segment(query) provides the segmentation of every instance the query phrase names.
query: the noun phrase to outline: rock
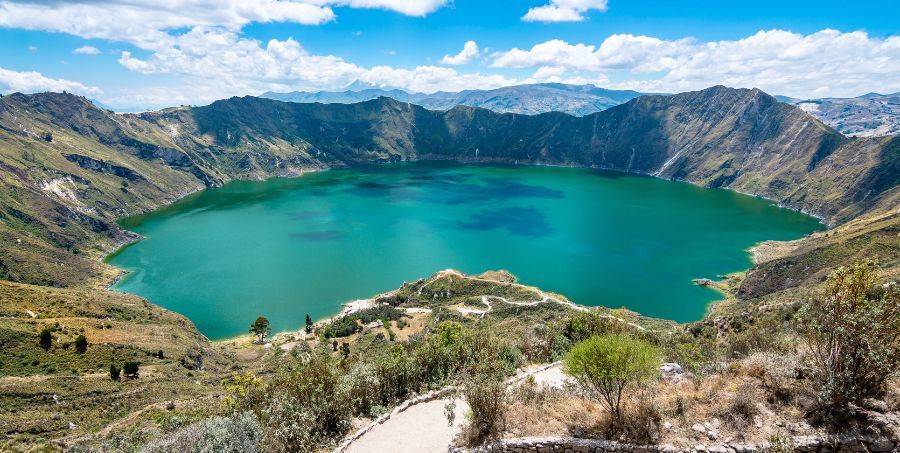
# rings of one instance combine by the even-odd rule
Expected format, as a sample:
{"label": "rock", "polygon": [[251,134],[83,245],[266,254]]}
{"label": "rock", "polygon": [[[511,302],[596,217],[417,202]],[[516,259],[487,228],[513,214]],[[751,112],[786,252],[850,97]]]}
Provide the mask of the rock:
{"label": "rock", "polygon": [[692,425],[691,429],[697,432],[702,434],[706,434],[706,430],[707,431],[705,426],[699,423],[696,423]]}
{"label": "rock", "polygon": [[671,422],[666,421],[664,424],[664,428],[667,430],[671,431],[673,428],[673,426]]}
{"label": "rock", "polygon": [[664,373],[675,374],[682,374],[683,370],[682,366],[677,363],[672,362],[668,363],[664,363],[660,366],[660,370]]}
{"label": "rock", "polygon": [[894,447],[894,443],[886,439],[882,439],[884,440],[879,440],[872,442],[869,446],[870,451],[875,452],[887,452],[892,451]]}
{"label": "rock", "polygon": [[863,406],[868,409],[879,412],[884,413],[889,411],[888,405],[883,401],[872,398],[868,398],[863,401]]}
{"label": "rock", "polygon": [[709,431],[707,434],[708,439],[711,440],[716,440],[718,436],[716,431]]}

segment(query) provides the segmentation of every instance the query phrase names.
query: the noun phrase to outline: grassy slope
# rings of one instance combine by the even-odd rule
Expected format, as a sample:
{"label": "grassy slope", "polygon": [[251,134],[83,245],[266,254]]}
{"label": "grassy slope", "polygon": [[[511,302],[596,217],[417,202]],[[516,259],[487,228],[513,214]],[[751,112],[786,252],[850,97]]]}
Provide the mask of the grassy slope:
{"label": "grassy slope", "polygon": [[[113,421],[151,405],[170,400],[187,400],[214,395],[220,391],[216,383],[232,363],[212,346],[185,317],[150,304],[137,296],[98,290],[62,289],[0,282],[0,425],[10,440],[9,447],[19,444],[26,445],[40,439],[79,438],[94,432]],[[122,364],[126,359],[141,363],[140,378],[112,381],[108,375],[110,363]],[[45,326],[54,329],[52,346],[47,350],[40,348],[38,334]],[[73,344],[77,335],[86,335],[89,345],[85,353],[77,353]],[[163,350],[163,360],[155,355]]]}

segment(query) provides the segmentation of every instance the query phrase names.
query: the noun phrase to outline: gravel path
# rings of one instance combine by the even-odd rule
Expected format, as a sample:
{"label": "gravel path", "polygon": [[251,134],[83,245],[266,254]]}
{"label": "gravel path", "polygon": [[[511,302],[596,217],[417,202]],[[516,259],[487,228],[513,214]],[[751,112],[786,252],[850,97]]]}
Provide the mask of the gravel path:
{"label": "gravel path", "polygon": [[[387,453],[417,453],[446,452],[449,444],[459,432],[464,421],[468,407],[464,400],[457,399],[454,425],[449,426],[443,411],[448,400],[444,398],[414,405],[377,426],[349,445],[345,452],[356,453],[380,452]],[[566,377],[562,372],[559,363],[531,373],[525,372],[511,380],[520,383],[524,375],[531,374],[539,385],[561,388]]]}
{"label": "gravel path", "polygon": [[374,428],[349,446],[345,451],[349,453],[370,453],[378,452],[391,453],[446,452],[449,444],[459,431],[469,406],[463,401],[457,400],[455,421],[453,426],[449,426],[444,411],[447,399],[438,399],[413,406],[405,411],[395,415],[382,424]]}

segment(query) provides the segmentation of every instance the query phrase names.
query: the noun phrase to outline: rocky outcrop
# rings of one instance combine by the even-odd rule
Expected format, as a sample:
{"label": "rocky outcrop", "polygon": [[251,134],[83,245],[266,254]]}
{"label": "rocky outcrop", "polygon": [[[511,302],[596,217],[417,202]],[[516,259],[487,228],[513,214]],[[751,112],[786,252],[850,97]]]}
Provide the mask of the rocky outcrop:
{"label": "rocky outcrop", "polygon": [[94,159],[90,157],[76,154],[68,154],[63,156],[68,160],[76,164],[85,169],[105,173],[124,178],[130,181],[136,181],[144,179],[140,174],[129,168],[113,164],[102,160]]}

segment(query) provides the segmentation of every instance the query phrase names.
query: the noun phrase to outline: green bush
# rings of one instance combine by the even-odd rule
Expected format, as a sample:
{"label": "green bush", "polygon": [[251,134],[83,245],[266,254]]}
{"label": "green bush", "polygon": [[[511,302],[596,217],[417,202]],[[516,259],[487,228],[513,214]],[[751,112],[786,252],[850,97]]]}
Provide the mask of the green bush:
{"label": "green bush", "polygon": [[121,370],[117,365],[111,363],[110,368],[110,378],[113,380],[119,380],[120,376]]}
{"label": "green bush", "polygon": [[139,363],[134,361],[126,361],[123,366],[122,370],[123,374],[127,377],[134,378],[138,377],[139,373]]}
{"label": "green bush", "polygon": [[41,347],[45,350],[49,350],[52,345],[52,341],[53,339],[51,330],[46,327],[41,330],[39,337],[39,343]]}
{"label": "green bush", "polygon": [[86,337],[83,335],[79,335],[75,341],[75,348],[78,353],[82,354],[86,352],[88,347],[88,343]]}
{"label": "green bush", "polygon": [[290,363],[280,370],[267,388],[267,402],[262,412],[266,427],[266,436],[275,451],[313,451],[323,444],[343,436],[349,428],[352,408],[347,388],[342,381],[340,371],[327,354],[314,354],[306,360],[299,363]]}
{"label": "green bush", "polygon": [[563,361],[565,372],[574,377],[577,383],[590,395],[610,410],[614,422],[618,423],[622,418],[623,398],[632,390],[658,376],[660,363],[660,352],[656,347],[645,341],[624,335],[601,335],[591,337],[574,345]]}
{"label": "green bush", "polygon": [[211,417],[189,425],[167,434],[146,444],[141,451],[148,453],[178,452],[183,453],[253,453],[259,451],[260,442],[262,438],[261,428],[255,415],[251,412],[235,413],[228,417]]}
{"label": "green bush", "polygon": [[464,432],[468,445],[476,445],[500,436],[505,426],[505,404],[508,399],[505,379],[508,369],[501,356],[502,348],[490,348],[481,352],[480,357],[473,361],[465,372],[462,381],[462,395],[469,407],[469,423]]}
{"label": "green bush", "polygon": [[852,415],[851,405],[860,403],[867,398],[880,398],[885,394],[886,384],[900,367],[900,294],[896,285],[882,286],[876,284],[877,263],[871,261],[837,269],[829,277],[824,291],[813,296],[798,313],[798,329],[808,345],[812,357],[813,381],[818,397],[819,411],[825,421],[838,424]]}

